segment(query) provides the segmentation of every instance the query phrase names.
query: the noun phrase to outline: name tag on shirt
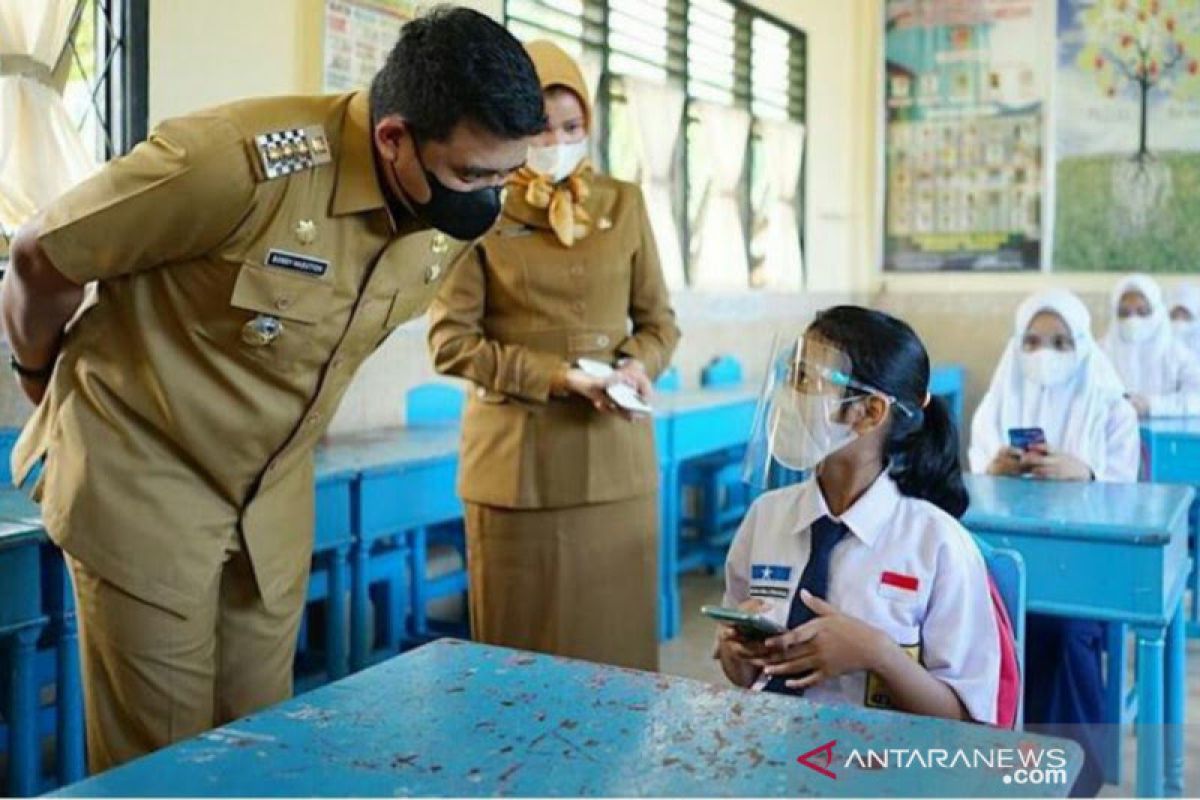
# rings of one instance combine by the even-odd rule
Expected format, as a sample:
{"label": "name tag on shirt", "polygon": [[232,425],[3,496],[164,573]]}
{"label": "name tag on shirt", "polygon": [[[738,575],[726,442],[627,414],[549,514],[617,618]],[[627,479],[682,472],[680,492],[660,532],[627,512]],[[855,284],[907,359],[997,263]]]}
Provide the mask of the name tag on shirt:
{"label": "name tag on shirt", "polygon": [[321,278],[329,270],[329,261],[302,254],[294,253],[278,249],[269,249],[266,261],[266,265]]}
{"label": "name tag on shirt", "polygon": [[891,599],[912,601],[918,598],[919,579],[914,576],[890,571],[885,571],[881,573],[877,591],[880,596]]}

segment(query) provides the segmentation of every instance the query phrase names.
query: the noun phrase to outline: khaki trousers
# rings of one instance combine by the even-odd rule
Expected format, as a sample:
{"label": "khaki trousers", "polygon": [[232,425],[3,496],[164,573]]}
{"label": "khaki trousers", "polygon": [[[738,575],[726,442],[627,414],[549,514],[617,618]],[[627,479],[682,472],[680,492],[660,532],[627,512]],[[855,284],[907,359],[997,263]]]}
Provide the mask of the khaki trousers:
{"label": "khaki trousers", "polygon": [[260,600],[249,559],[240,546],[234,544],[195,612],[185,618],[133,596],[95,574],[71,556],[66,557],[73,578],[79,623],[89,769],[95,774],[291,697],[294,653],[307,582],[299,580],[279,612],[268,611]]}

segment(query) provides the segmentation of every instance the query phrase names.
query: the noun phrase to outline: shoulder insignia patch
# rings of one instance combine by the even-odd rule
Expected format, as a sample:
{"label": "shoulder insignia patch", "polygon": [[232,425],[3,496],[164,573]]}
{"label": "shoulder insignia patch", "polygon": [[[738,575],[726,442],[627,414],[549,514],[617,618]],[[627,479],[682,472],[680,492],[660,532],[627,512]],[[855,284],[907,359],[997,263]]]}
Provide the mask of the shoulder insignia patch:
{"label": "shoulder insignia patch", "polygon": [[253,137],[253,145],[256,158],[256,168],[262,180],[270,180],[313,168],[331,162],[330,145],[322,125],[313,125],[303,128],[294,128],[259,134]]}

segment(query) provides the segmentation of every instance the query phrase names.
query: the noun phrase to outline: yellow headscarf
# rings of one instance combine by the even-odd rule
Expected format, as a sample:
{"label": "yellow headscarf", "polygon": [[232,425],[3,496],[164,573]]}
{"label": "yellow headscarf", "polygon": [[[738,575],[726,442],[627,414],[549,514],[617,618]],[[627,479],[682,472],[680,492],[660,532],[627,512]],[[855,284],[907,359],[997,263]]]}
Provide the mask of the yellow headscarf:
{"label": "yellow headscarf", "polygon": [[[585,157],[568,178],[556,184],[548,177],[528,167],[523,168],[510,180],[510,186],[523,191],[524,201],[533,208],[546,210],[548,224],[563,245],[569,247],[589,234],[592,228],[592,220],[584,206],[590,194],[590,182],[593,176],[593,167]],[[590,94],[579,67],[571,57],[556,44],[545,40],[528,42],[525,47],[536,69],[543,91],[553,87],[563,87],[577,94],[583,109],[586,128],[590,133],[592,126],[592,108]]]}

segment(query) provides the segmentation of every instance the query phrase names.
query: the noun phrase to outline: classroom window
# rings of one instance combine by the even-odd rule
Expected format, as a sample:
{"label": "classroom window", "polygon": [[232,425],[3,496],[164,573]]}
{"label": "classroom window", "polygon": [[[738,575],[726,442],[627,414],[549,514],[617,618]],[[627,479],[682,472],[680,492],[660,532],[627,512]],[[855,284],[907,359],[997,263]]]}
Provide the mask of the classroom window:
{"label": "classroom window", "polygon": [[[715,202],[738,218],[740,257],[735,257],[728,285],[759,286],[753,238],[766,222],[765,208],[779,192],[770,180],[770,148],[764,148],[757,120],[803,122],[805,113],[805,34],[739,0],[505,0],[506,24],[520,39],[551,38],[576,57],[597,51],[604,69],[596,99],[598,159],[601,168],[619,179],[645,183],[653,177],[638,121],[637,91],[645,82],[676,87],[682,97],[681,134],[672,154],[670,200],[684,279],[696,286],[696,258],[704,244],[702,232],[706,210]],[[718,176],[714,161],[729,156],[713,148],[711,131],[714,124],[740,132],[743,150],[731,160],[738,172],[737,185],[730,190],[728,174]],[[739,109],[746,120],[723,120],[706,105]],[[802,192],[795,193],[797,221],[802,207]],[[725,239],[724,233],[709,231],[709,241]],[[661,172],[663,154],[659,153],[655,164]],[[802,239],[802,227],[797,225],[797,239]]]}
{"label": "classroom window", "polygon": [[735,95],[735,18],[734,6],[725,0],[691,0],[688,10],[688,69],[687,90],[690,98],[733,106]]}
{"label": "classroom window", "polygon": [[[0,152],[0,183],[7,186],[0,203],[0,263],[7,258],[8,243],[15,230],[39,207],[94,170],[99,163],[127,151],[146,135],[146,72],[147,0],[47,0],[19,5],[5,21],[16,29],[0,32],[0,39],[7,39],[7,53],[27,65],[19,74],[4,78],[15,83],[6,90],[18,98],[10,109],[0,110],[0,124],[14,127],[19,133],[7,143],[20,151]],[[29,172],[35,164],[50,165],[53,171]]]}
{"label": "classroom window", "polygon": [[63,93],[64,102],[84,140],[101,161],[126,152],[145,137],[147,122],[147,0],[84,0],[77,9],[78,17],[74,32],[67,44],[68,74]]}

